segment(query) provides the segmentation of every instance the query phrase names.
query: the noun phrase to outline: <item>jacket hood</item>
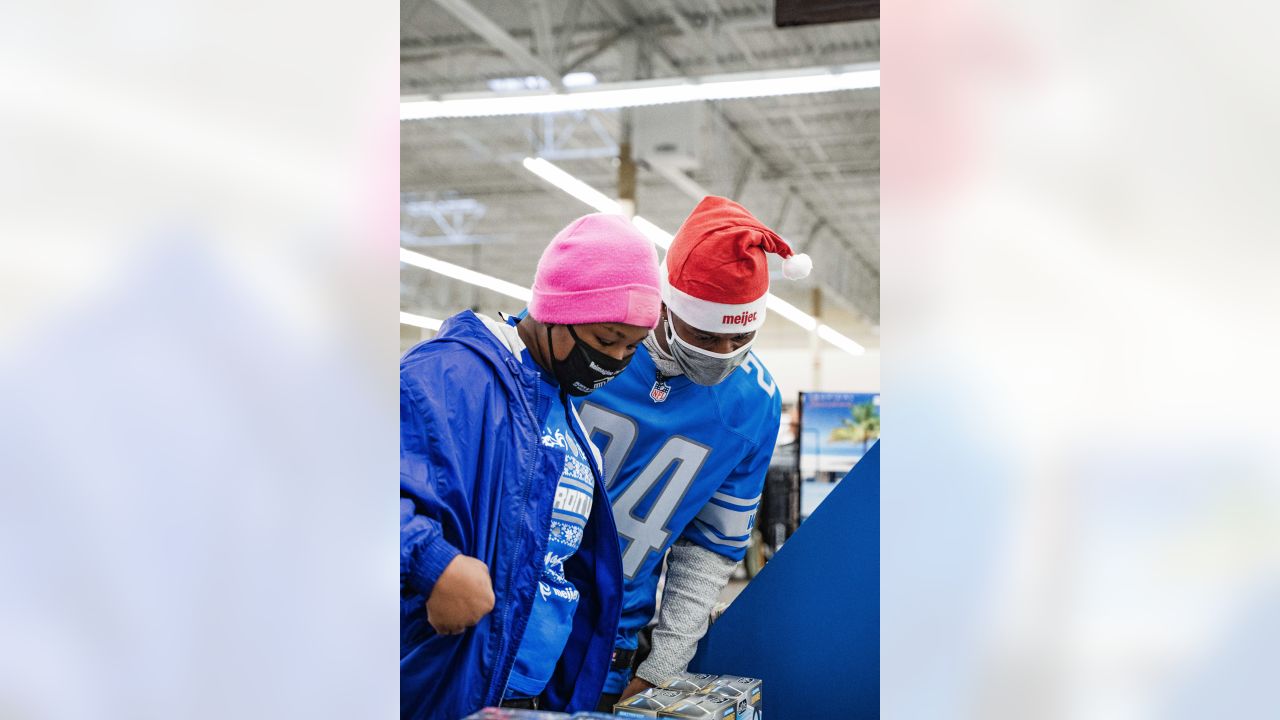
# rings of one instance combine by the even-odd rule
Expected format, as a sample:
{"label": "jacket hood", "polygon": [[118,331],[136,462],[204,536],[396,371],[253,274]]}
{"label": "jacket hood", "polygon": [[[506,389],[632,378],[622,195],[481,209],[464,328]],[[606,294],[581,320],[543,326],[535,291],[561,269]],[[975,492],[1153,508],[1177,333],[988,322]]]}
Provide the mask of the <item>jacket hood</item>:
{"label": "jacket hood", "polygon": [[405,356],[408,360],[422,349],[433,343],[454,343],[464,346],[487,361],[495,369],[495,375],[512,395],[524,396],[537,388],[540,378],[537,371],[527,366],[503,344],[472,310],[464,310],[445,320],[434,338],[415,347]]}

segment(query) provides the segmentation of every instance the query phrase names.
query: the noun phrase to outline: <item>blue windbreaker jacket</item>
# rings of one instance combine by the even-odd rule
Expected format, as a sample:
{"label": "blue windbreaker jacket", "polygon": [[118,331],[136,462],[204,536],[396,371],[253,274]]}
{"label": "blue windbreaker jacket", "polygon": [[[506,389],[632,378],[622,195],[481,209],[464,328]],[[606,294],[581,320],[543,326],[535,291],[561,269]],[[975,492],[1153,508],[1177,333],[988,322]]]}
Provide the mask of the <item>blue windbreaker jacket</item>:
{"label": "blue windbreaker jacket", "polygon": [[[409,720],[454,720],[501,700],[533,603],[548,538],[554,495],[563,462],[540,450],[541,433],[550,412],[564,410],[533,369],[522,364],[471,311],[465,311],[445,321],[436,337],[411,349],[401,360],[401,716]],[[596,497],[579,551],[565,563],[566,575],[581,593],[568,642],[543,696],[549,710],[594,710],[608,671],[621,604],[621,561],[615,525],[599,468],[594,467]],[[479,559],[489,566],[495,594],[494,610],[462,635],[438,636],[427,622],[425,601],[443,569],[459,552]],[[576,423],[569,423],[584,448],[588,442]]]}

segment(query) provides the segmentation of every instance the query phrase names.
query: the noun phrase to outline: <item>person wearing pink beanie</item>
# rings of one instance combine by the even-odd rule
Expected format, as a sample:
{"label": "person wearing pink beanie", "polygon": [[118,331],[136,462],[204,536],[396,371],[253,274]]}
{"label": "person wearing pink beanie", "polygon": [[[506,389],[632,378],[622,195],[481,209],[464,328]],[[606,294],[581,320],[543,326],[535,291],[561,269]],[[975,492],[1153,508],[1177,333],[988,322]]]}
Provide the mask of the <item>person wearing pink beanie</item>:
{"label": "person wearing pink beanie", "polygon": [[573,711],[594,709],[608,672],[622,600],[621,551],[605,488],[603,463],[568,396],[586,396],[623,372],[646,335],[657,325],[663,298],[655,247],[622,216],[595,214],[576,219],[554,237],[538,263],[527,316],[501,322],[464,310],[443,323],[436,337],[411,349],[401,360],[401,718],[460,718],[484,707],[499,705]]}
{"label": "person wearing pink beanie", "polygon": [[[574,396],[586,395],[624,370],[638,343],[656,326],[662,302],[657,257],[653,245],[621,215],[595,214],[580,218],[558,233],[544,252],[537,267],[527,317],[517,325],[521,339],[528,347],[537,347],[551,365],[562,390]],[[568,358],[551,351],[556,346],[570,348]]]}

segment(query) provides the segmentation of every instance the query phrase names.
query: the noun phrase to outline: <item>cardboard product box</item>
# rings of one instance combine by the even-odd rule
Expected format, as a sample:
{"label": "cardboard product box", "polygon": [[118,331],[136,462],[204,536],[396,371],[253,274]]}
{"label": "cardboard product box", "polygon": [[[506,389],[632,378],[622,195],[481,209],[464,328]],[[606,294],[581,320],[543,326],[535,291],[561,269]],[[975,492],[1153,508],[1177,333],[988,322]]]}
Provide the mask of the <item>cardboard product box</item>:
{"label": "cardboard product box", "polygon": [[619,701],[614,707],[614,714],[619,716],[642,717],[658,717],[659,711],[687,697],[688,693],[669,689],[653,688]]}
{"label": "cardboard product box", "polygon": [[720,676],[709,674],[682,672],[665,679],[660,683],[659,687],[693,693],[700,692],[716,682]]}
{"label": "cardboard product box", "polygon": [[700,695],[691,695],[659,712],[658,717],[665,718],[681,718],[697,720],[737,720],[737,702],[732,699],[716,695]]}
{"label": "cardboard product box", "polygon": [[729,675],[722,675],[718,680],[707,688],[705,692],[733,698],[737,701],[739,709],[739,720],[762,720],[762,681],[758,679],[741,677]]}
{"label": "cardboard product box", "polygon": [[577,712],[571,716],[572,720],[616,720],[616,716],[610,713],[598,712]]}
{"label": "cardboard product box", "polygon": [[754,720],[755,716],[754,709],[751,705],[749,696],[746,691],[726,684],[717,684],[713,684],[704,690],[702,694],[714,695],[727,698],[734,702],[737,709],[738,720]]}

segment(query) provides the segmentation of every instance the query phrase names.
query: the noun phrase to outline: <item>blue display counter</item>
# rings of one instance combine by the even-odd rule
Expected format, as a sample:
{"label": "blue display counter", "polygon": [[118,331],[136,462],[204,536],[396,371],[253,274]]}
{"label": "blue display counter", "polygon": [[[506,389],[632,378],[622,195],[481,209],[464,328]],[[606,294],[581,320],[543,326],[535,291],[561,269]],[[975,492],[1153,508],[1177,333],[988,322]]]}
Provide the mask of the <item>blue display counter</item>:
{"label": "blue display counter", "polygon": [[821,717],[876,718],[879,713],[879,449],[878,441],[711,627],[689,669],[696,672],[743,675],[763,679],[764,716],[769,720],[808,720]]}

